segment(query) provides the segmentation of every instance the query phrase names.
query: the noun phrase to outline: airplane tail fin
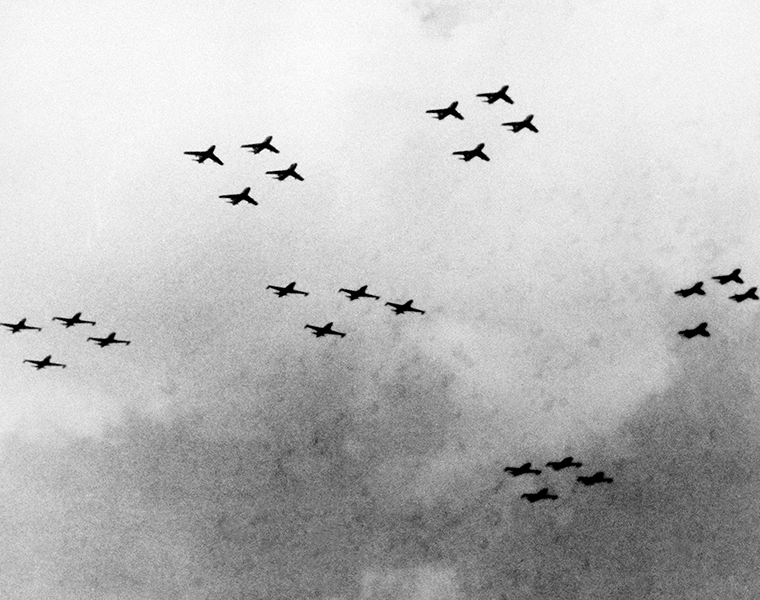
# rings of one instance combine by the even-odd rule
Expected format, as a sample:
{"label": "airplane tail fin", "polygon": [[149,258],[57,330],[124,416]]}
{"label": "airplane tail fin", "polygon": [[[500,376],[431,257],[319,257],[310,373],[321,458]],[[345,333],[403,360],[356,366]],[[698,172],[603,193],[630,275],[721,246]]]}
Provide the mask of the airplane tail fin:
{"label": "airplane tail fin", "polygon": [[269,144],[272,140],[272,136],[268,136],[264,141],[264,144]]}
{"label": "airplane tail fin", "polygon": [[250,191],[251,188],[250,187],[246,187],[243,191],[244,196],[245,195],[248,195]]}
{"label": "airplane tail fin", "polygon": [[210,146],[210,147],[208,151],[213,152],[214,152],[215,149],[215,145],[214,145]]}

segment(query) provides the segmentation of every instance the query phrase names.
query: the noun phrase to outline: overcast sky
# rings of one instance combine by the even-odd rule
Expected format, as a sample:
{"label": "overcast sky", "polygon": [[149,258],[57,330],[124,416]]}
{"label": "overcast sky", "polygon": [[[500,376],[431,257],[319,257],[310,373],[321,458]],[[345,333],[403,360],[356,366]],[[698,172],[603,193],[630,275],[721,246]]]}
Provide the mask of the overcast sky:
{"label": "overcast sky", "polygon": [[[0,322],[28,321],[42,332],[0,333],[0,595],[10,600],[298,599],[359,600],[751,599],[760,596],[760,369],[759,302],[733,303],[727,297],[759,283],[760,9],[755,2],[572,0],[471,1],[269,0],[216,2],[8,1],[0,3],[0,163]],[[512,478],[502,468],[568,456],[584,462],[583,468]],[[225,166],[195,163],[182,152],[214,145]],[[264,287],[295,280],[310,296],[278,298]],[[490,161],[461,162],[450,154],[484,142]],[[424,112],[456,101],[465,121],[436,120]],[[264,173],[295,162],[306,181],[275,181]],[[316,339],[303,326],[330,321],[347,337]],[[85,338],[113,331],[132,345],[100,349]],[[281,154],[251,154],[239,147],[270,135]],[[336,290],[365,285],[382,299],[350,302]],[[475,95],[505,86],[515,103],[487,105]],[[530,115],[541,133],[512,133],[500,124]],[[601,470],[615,479],[612,485],[580,486],[574,477]],[[249,188],[259,204],[231,206],[217,197]],[[411,299],[426,313],[395,316],[384,303]],[[50,319],[79,312],[98,323],[66,329]],[[21,361],[49,355],[68,368],[37,371]],[[745,283],[720,286],[709,278],[741,267]],[[529,504],[519,496],[545,486],[559,499]],[[705,322],[712,336],[685,340],[676,331]],[[682,299],[672,292],[702,280],[707,295]]]}

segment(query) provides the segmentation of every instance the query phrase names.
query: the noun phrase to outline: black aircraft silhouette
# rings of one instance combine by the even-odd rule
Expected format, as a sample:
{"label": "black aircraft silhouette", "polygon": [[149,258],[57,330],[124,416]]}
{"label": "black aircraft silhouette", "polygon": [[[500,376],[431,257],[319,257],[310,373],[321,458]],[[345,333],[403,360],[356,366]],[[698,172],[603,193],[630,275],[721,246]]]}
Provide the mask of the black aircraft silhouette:
{"label": "black aircraft silhouette", "polygon": [[325,326],[321,327],[316,326],[307,324],[305,328],[311,329],[313,334],[317,337],[322,337],[326,335],[336,335],[341,337],[345,337],[346,333],[339,332],[332,329],[333,322],[328,322]]}
{"label": "black aircraft silhouette", "polygon": [[435,109],[427,110],[426,113],[430,113],[434,114],[434,118],[441,120],[448,116],[452,116],[460,120],[464,120],[463,116],[457,111],[458,102],[456,101],[450,105],[446,108],[440,109]]}
{"label": "black aircraft silhouette", "polygon": [[509,87],[510,86],[506,85],[496,92],[488,93],[481,93],[476,95],[477,97],[481,97],[485,98],[485,102],[491,104],[501,99],[510,104],[514,104],[511,98],[506,93]]}
{"label": "black aircraft silhouette", "polygon": [[572,467],[580,468],[583,464],[580,462],[573,462],[573,456],[568,456],[558,462],[549,462],[545,464],[556,472],[565,468]]}
{"label": "black aircraft silhouette", "polygon": [[298,294],[308,296],[308,292],[300,291],[295,289],[296,282],[294,281],[284,287],[280,287],[272,285],[268,285],[265,289],[271,289],[275,290],[275,294],[279,297],[283,297],[289,294]]}
{"label": "black aircraft silhouette", "polygon": [[292,163],[288,169],[283,170],[279,170],[267,171],[266,174],[271,174],[275,176],[275,178],[281,181],[288,177],[292,177],[301,181],[304,181],[303,177],[296,172],[297,163]]}
{"label": "black aircraft silhouette", "polygon": [[502,123],[502,125],[511,127],[512,131],[516,133],[525,128],[538,134],[538,129],[532,124],[532,120],[535,115],[529,114],[523,121]]}
{"label": "black aircraft silhouette", "polygon": [[55,317],[51,320],[57,320],[62,322],[66,328],[79,324],[88,324],[95,325],[95,322],[81,319],[82,312],[77,312],[74,316],[70,318]]}
{"label": "black aircraft silhouette", "polygon": [[757,300],[759,299],[756,293],[757,291],[757,287],[752,287],[742,294],[737,294],[729,297],[733,300],[739,303],[745,300],[752,299]]}
{"label": "black aircraft silhouette", "polygon": [[600,471],[591,476],[578,476],[576,480],[585,485],[589,486],[600,483],[612,483],[614,478],[605,477],[603,471]]}
{"label": "black aircraft silhouette", "polygon": [[726,275],[721,275],[712,277],[712,279],[717,280],[722,286],[729,282],[735,282],[739,284],[743,284],[744,283],[742,279],[739,274],[742,270],[737,268],[733,270],[730,274]]}
{"label": "black aircraft silhouette", "polygon": [[246,145],[242,145],[241,148],[249,148],[255,155],[266,149],[274,153],[279,153],[279,151],[271,144],[272,136],[268,136],[263,142],[259,143],[254,143]]}
{"label": "black aircraft silhouette", "polygon": [[105,338],[89,337],[87,339],[89,342],[90,340],[95,341],[98,346],[102,347],[106,347],[112,344],[120,344],[129,345],[130,341],[116,339],[116,335],[114,331]]}
{"label": "black aircraft silhouette", "polygon": [[254,205],[259,205],[249,194],[251,188],[247,186],[241,193],[235,194],[224,195],[220,195],[219,198],[228,199],[228,202],[233,205],[236,205],[244,201]]}
{"label": "black aircraft silhouette", "polygon": [[66,368],[65,364],[51,362],[51,354],[41,360],[37,361],[37,360],[26,359],[22,362],[27,363],[31,363],[38,370],[42,369],[46,367],[57,367]]}
{"label": "black aircraft silhouette", "polygon": [[525,498],[532,503],[541,500],[546,500],[548,499],[555,500],[559,497],[557,495],[553,495],[548,493],[548,488],[543,488],[535,493],[525,493],[521,495],[521,498]]}
{"label": "black aircraft silhouette", "polygon": [[692,338],[696,336],[710,337],[710,334],[707,330],[707,323],[703,322],[696,327],[692,329],[687,329],[677,332],[684,337],[688,339]]}
{"label": "black aircraft silhouette", "polygon": [[505,467],[503,472],[508,472],[514,477],[516,477],[525,474],[533,474],[537,475],[541,473],[541,470],[531,469],[532,463],[528,462],[519,467]]}
{"label": "black aircraft silhouette", "polygon": [[183,154],[194,156],[194,160],[199,163],[203,163],[205,160],[209,159],[218,164],[223,166],[223,162],[214,154],[215,145],[211,145],[206,151],[187,151]]}
{"label": "black aircraft silhouette", "polygon": [[380,297],[376,295],[368,294],[366,291],[368,286],[365,285],[356,290],[352,290],[344,288],[339,289],[339,293],[341,292],[345,292],[349,298],[350,301],[356,300],[361,297],[379,299]]}
{"label": "black aircraft silhouette", "polygon": [[422,314],[426,311],[411,307],[413,300],[409,300],[403,304],[399,304],[390,302],[386,302],[385,305],[391,306],[393,311],[397,314],[402,314],[406,312],[416,312]]}
{"label": "black aircraft silhouette", "polygon": [[8,323],[0,323],[0,325],[4,326],[10,329],[12,334],[14,334],[22,330],[34,330],[41,331],[41,327],[35,327],[26,325],[26,318],[22,318],[19,322],[14,324]]}
{"label": "black aircraft silhouette", "polygon": [[470,150],[456,151],[451,154],[456,155],[460,155],[460,159],[465,161],[469,161],[476,157],[477,157],[485,161],[490,161],[490,159],[483,151],[484,143],[480,143],[474,149]]}
{"label": "black aircraft silhouette", "polygon": [[703,282],[696,282],[691,288],[676,290],[675,294],[683,297],[687,297],[693,294],[702,295],[706,295],[702,288]]}

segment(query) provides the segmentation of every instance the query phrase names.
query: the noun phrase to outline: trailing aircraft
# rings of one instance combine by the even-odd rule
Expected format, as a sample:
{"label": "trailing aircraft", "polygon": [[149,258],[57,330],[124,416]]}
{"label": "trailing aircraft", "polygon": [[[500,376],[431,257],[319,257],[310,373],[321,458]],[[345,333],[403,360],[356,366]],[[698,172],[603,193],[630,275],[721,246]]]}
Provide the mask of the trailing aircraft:
{"label": "trailing aircraft", "polygon": [[228,199],[228,202],[234,206],[244,201],[254,205],[259,205],[249,194],[251,187],[246,187],[242,192],[237,194],[221,195],[218,197],[224,199]]}
{"label": "trailing aircraft", "polygon": [[370,298],[379,299],[379,296],[370,294],[366,292],[368,286],[365,285],[356,290],[352,290],[344,288],[339,289],[339,293],[342,292],[346,293],[350,301],[356,300],[363,297],[366,298]]}
{"label": "trailing aircraft", "polygon": [[600,483],[612,483],[614,478],[605,477],[604,472],[600,471],[591,476],[578,476],[577,481],[587,486],[594,485]]}
{"label": "trailing aircraft", "polygon": [[279,151],[271,144],[272,136],[268,136],[263,142],[259,143],[254,143],[240,146],[243,148],[249,148],[255,155],[266,149],[274,153],[279,153]]}
{"label": "trailing aircraft", "polygon": [[411,307],[413,300],[408,300],[406,303],[402,304],[387,302],[384,304],[391,306],[393,311],[397,314],[402,314],[406,312],[416,312],[422,314],[426,311]]}
{"label": "trailing aircraft", "polygon": [[461,160],[469,161],[476,157],[481,159],[485,161],[490,161],[490,159],[483,151],[484,143],[479,143],[474,149],[470,150],[456,151],[451,154],[455,155],[459,155]]}
{"label": "trailing aircraft", "polygon": [[583,464],[580,462],[573,462],[573,456],[568,456],[558,462],[549,462],[545,465],[549,467],[556,471],[558,471],[570,467],[580,468]]}
{"label": "trailing aircraft", "polygon": [[93,325],[97,324],[93,321],[83,320],[81,318],[82,313],[78,312],[73,316],[69,318],[57,317],[53,317],[52,320],[57,320],[62,322],[66,328],[79,324],[89,324]]}
{"label": "trailing aircraft", "polygon": [[26,318],[22,318],[19,322],[14,324],[10,323],[0,323],[0,325],[4,326],[10,329],[12,334],[17,333],[22,330],[34,330],[41,331],[41,327],[35,327],[26,325]]}
{"label": "trailing aircraft", "polygon": [[677,290],[675,294],[683,297],[687,297],[693,294],[702,295],[706,295],[702,288],[703,282],[699,281],[689,288],[685,289]]}
{"label": "trailing aircraft", "polygon": [[435,109],[427,110],[426,113],[434,114],[434,118],[441,120],[448,116],[452,116],[460,120],[464,120],[463,116],[457,111],[458,102],[454,101],[447,108],[439,109]]}
{"label": "trailing aircraft", "polygon": [[98,346],[102,347],[106,347],[112,344],[120,344],[129,345],[131,341],[124,340],[120,340],[116,339],[116,335],[114,331],[105,338],[89,337],[87,339],[89,342],[90,340],[95,341]]}
{"label": "trailing aircraft", "polygon": [[292,177],[298,180],[302,181],[304,180],[302,176],[296,172],[297,163],[292,163],[288,169],[280,170],[267,171],[266,174],[271,174],[275,176],[275,178],[281,181],[289,177]]}
{"label": "trailing aircraft", "polygon": [[532,503],[541,500],[555,500],[559,497],[557,495],[553,495],[548,493],[548,488],[543,488],[535,493],[525,493],[521,495],[521,498],[525,498]]}
{"label": "trailing aircraft", "polygon": [[743,284],[744,282],[740,275],[741,269],[738,268],[733,270],[730,274],[726,275],[719,275],[711,278],[723,285],[730,282],[735,282],[739,284]]}
{"label": "trailing aircraft", "polygon": [[514,104],[511,98],[506,93],[509,87],[510,86],[506,85],[496,92],[484,93],[476,94],[477,97],[483,97],[485,102],[491,104],[495,102],[500,99],[510,104]]}
{"label": "trailing aircraft", "polygon": [[279,297],[283,297],[289,294],[298,294],[308,296],[308,292],[300,291],[295,289],[296,282],[294,281],[285,286],[286,287],[281,287],[273,285],[268,285],[265,289],[271,289],[275,290],[275,294]]}
{"label": "trailing aircraft", "polygon": [[533,474],[537,475],[541,473],[541,470],[531,469],[532,463],[528,462],[518,467],[505,467],[503,472],[508,472],[514,477],[516,477],[525,474]]}
{"label": "trailing aircraft", "polygon": [[710,337],[710,334],[707,330],[707,323],[703,322],[696,327],[695,328],[682,330],[677,333],[688,339],[690,339],[696,336]]}
{"label": "trailing aircraft", "polygon": [[535,115],[529,114],[524,120],[515,122],[511,122],[503,123],[502,125],[511,127],[512,131],[516,133],[525,128],[538,134],[538,129],[532,124],[532,120]]}
{"label": "trailing aircraft", "polygon": [[214,162],[220,165],[223,165],[223,163],[214,153],[215,145],[211,145],[208,150],[202,151],[187,151],[183,154],[194,156],[194,160],[199,163],[203,163],[205,161],[209,159]]}
{"label": "trailing aircraft", "polygon": [[26,363],[30,363],[38,370],[48,367],[57,367],[66,368],[65,364],[51,362],[51,355],[46,356],[46,357],[39,361],[30,359],[26,359],[22,362]]}
{"label": "trailing aircraft", "polygon": [[346,333],[339,332],[332,329],[333,322],[330,322],[325,325],[321,327],[307,324],[305,328],[311,329],[313,334],[317,337],[322,337],[326,335],[334,335],[342,337],[345,337]]}
{"label": "trailing aircraft", "polygon": [[737,294],[729,297],[738,303],[748,299],[757,300],[759,299],[756,293],[757,291],[757,287],[752,287],[742,294]]}

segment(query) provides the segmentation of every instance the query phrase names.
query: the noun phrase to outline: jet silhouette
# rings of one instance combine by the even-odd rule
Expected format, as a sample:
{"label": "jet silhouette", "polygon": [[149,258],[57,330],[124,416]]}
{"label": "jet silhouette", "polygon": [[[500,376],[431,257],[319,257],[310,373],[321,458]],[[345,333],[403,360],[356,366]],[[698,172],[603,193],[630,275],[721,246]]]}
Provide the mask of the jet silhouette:
{"label": "jet silhouette", "polygon": [[483,151],[484,143],[482,143],[477,145],[474,149],[470,150],[456,151],[451,154],[456,155],[460,155],[460,159],[465,161],[469,161],[476,157],[477,157],[485,161],[490,161],[490,159]]}
{"label": "jet silhouette", "polygon": [[687,297],[693,294],[702,295],[706,295],[702,288],[703,282],[696,282],[691,288],[676,290],[675,294],[683,297]]}
{"label": "jet silhouette", "polygon": [[549,462],[545,464],[556,472],[565,468],[572,467],[580,468],[583,464],[580,462],[573,462],[573,456],[568,456],[558,462]]}
{"label": "jet silhouette", "polygon": [[346,333],[339,332],[332,329],[333,322],[328,322],[325,326],[321,327],[316,326],[307,324],[305,328],[311,329],[313,334],[317,337],[322,337],[326,335],[334,335],[342,337],[345,337]]}
{"label": "jet silhouette", "polygon": [[525,493],[521,495],[521,498],[526,498],[529,502],[533,503],[540,500],[546,500],[548,499],[555,500],[559,497],[557,495],[553,495],[548,493],[548,488],[543,488],[535,493]]}
{"label": "jet silhouette", "polygon": [[508,472],[514,477],[516,477],[525,474],[533,474],[537,475],[541,473],[541,470],[531,469],[532,463],[528,462],[519,467],[505,467],[503,472]]}
{"label": "jet silhouette", "polygon": [[19,322],[14,324],[8,323],[0,323],[0,325],[4,326],[10,329],[12,334],[14,334],[22,330],[34,330],[41,331],[41,327],[35,327],[26,325],[26,318],[22,318]]}
{"label": "jet silhouette", "polygon": [[726,275],[721,275],[712,277],[712,279],[717,280],[722,286],[729,282],[735,282],[739,284],[743,284],[744,283],[742,279],[739,274],[742,270],[737,268],[733,270],[730,274]]}
{"label": "jet silhouette", "polygon": [[529,114],[523,121],[502,123],[502,125],[511,127],[512,131],[516,133],[525,128],[538,134],[538,129],[532,124],[532,120],[535,115]]}
{"label": "jet silhouette", "polygon": [[605,477],[603,471],[600,471],[591,476],[578,476],[576,480],[587,486],[589,486],[600,483],[612,483],[614,478]]}
{"label": "jet silhouette", "polygon": [[218,164],[223,166],[223,162],[214,154],[215,145],[211,145],[206,151],[187,151],[183,154],[194,156],[194,160],[199,163],[203,163],[205,160],[209,159]]}
{"label": "jet silhouette", "polygon": [[116,339],[116,335],[114,331],[105,338],[89,337],[87,339],[89,342],[90,340],[95,341],[98,346],[102,347],[106,347],[112,344],[120,344],[129,345],[130,341]]}
{"label": "jet silhouette", "polygon": [[737,294],[729,297],[733,300],[739,303],[745,300],[752,299],[757,300],[759,299],[756,293],[757,291],[757,287],[752,287],[742,294]]}
{"label": "jet silhouette", "polygon": [[51,362],[51,354],[41,360],[37,361],[37,360],[26,359],[22,362],[27,363],[31,363],[38,370],[42,369],[46,367],[57,367],[66,368],[65,364]]}
{"label": "jet silhouette", "polygon": [[458,102],[455,101],[450,105],[446,108],[440,109],[435,109],[427,110],[426,113],[430,113],[434,114],[434,118],[441,120],[448,116],[452,116],[460,120],[464,120],[463,116],[457,111]]}
{"label": "jet silhouette", "polygon": [[70,318],[55,317],[51,320],[57,320],[62,322],[66,328],[79,324],[88,324],[95,325],[96,323],[92,321],[82,320],[81,317],[82,313],[78,311],[74,316]]}
{"label": "jet silhouette", "polygon": [[385,305],[391,306],[393,311],[397,314],[402,314],[406,312],[416,312],[422,314],[426,311],[411,307],[413,300],[409,300],[403,304],[399,304],[390,302],[386,302]]}
{"label": "jet silhouette", "polygon": [[281,181],[289,177],[292,177],[301,181],[304,181],[303,177],[296,172],[297,163],[292,163],[288,169],[283,170],[279,170],[267,171],[266,174],[271,174],[275,176],[275,178]]}
{"label": "jet silhouette", "polygon": [[495,102],[500,99],[510,104],[514,104],[511,98],[506,93],[509,87],[510,86],[506,85],[499,90],[495,92],[487,93],[482,93],[475,95],[478,97],[483,97],[485,102],[491,104]]}
{"label": "jet silhouette", "polygon": [[259,205],[249,194],[251,188],[247,186],[241,193],[235,194],[224,195],[220,195],[219,198],[228,199],[228,202],[234,206],[244,201],[254,205]]}
{"label": "jet silhouette", "polygon": [[344,288],[339,289],[339,293],[341,292],[345,292],[349,298],[350,301],[356,300],[361,297],[379,299],[380,297],[376,295],[368,294],[366,291],[368,286],[365,285],[356,290],[352,290]]}
{"label": "jet silhouette", "polygon": [[252,153],[257,154],[266,149],[274,153],[279,153],[279,151],[271,144],[272,136],[268,136],[263,142],[259,143],[254,143],[246,145],[242,145],[241,148],[250,148]]}
{"label": "jet silhouette", "polygon": [[707,323],[703,322],[696,327],[692,329],[687,329],[677,332],[684,337],[688,339],[692,338],[696,336],[710,337],[710,334],[707,330]]}
{"label": "jet silhouette", "polygon": [[300,291],[295,289],[296,281],[290,283],[284,287],[280,287],[272,285],[268,285],[265,289],[271,289],[275,290],[275,294],[279,297],[283,297],[289,294],[298,294],[308,296],[308,292]]}

